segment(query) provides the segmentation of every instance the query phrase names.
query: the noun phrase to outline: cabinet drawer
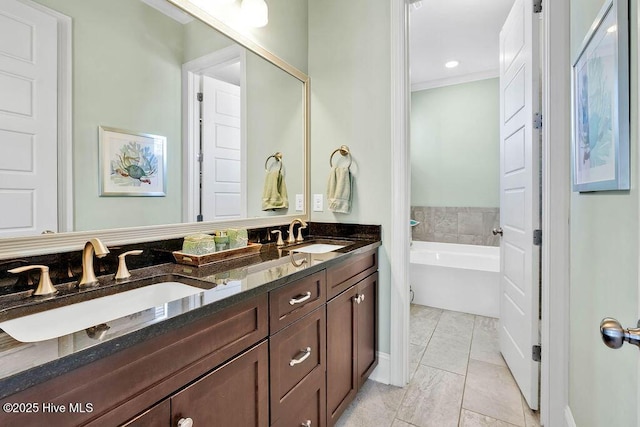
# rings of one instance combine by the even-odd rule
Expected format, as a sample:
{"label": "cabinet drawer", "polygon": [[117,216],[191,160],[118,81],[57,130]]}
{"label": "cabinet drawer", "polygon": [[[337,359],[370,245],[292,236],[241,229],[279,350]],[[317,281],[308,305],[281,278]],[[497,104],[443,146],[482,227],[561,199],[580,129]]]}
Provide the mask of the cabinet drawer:
{"label": "cabinet drawer", "polygon": [[282,407],[281,418],[271,425],[274,427],[289,427],[293,426],[297,427],[301,426],[320,427],[326,426],[326,392],[323,372],[319,371],[304,379],[296,390],[296,394],[292,396]]}
{"label": "cabinet drawer", "polygon": [[291,325],[270,338],[271,419],[272,424],[282,416],[282,408],[301,394],[304,379],[319,372],[324,376],[326,361],[326,317],[324,305],[307,316]]}
{"label": "cabinet drawer", "polygon": [[352,258],[338,265],[327,270],[327,299],[331,299],[342,292],[374,272],[378,269],[378,261],[377,250],[375,250]]}
{"label": "cabinet drawer", "polygon": [[321,271],[270,292],[270,333],[273,334],[290,324],[306,315],[326,302],[326,278],[325,271]]}

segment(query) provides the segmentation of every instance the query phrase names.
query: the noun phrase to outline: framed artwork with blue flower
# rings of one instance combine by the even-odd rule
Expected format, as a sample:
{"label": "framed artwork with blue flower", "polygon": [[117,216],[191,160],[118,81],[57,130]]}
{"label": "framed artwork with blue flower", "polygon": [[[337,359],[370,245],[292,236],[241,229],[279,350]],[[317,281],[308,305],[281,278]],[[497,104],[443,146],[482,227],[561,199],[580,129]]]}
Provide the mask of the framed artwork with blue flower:
{"label": "framed artwork with blue flower", "polygon": [[628,0],[609,0],[603,6],[585,38],[572,70],[572,112],[573,120],[572,159],[573,191],[584,192],[618,190],[626,190],[630,189],[629,164],[629,49]]}
{"label": "framed artwork with blue flower", "polygon": [[99,131],[100,196],[166,196],[166,137],[100,126]]}

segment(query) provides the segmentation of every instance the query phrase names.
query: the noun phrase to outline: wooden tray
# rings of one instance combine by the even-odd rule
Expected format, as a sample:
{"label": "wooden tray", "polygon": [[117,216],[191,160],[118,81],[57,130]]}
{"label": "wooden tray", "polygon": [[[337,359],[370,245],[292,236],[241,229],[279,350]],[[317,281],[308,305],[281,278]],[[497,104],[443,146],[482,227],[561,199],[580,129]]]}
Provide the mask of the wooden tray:
{"label": "wooden tray", "polygon": [[262,244],[256,243],[249,243],[246,247],[225,250],[204,255],[196,255],[186,254],[179,251],[174,251],[173,254],[177,263],[195,266],[199,266],[216,262],[242,257],[249,256],[260,252]]}

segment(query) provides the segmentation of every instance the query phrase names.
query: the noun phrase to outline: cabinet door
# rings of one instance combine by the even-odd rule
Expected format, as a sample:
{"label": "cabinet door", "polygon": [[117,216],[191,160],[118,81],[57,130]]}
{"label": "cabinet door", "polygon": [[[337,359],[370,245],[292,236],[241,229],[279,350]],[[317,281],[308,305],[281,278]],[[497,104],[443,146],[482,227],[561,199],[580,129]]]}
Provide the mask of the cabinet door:
{"label": "cabinet door", "polygon": [[170,400],[168,399],[161,402],[123,425],[123,427],[169,427],[171,420],[171,411]]}
{"label": "cabinet door", "polygon": [[341,294],[327,304],[327,425],[332,426],[353,399],[357,392],[358,382],[355,363],[356,359],[356,303],[354,299],[357,291],[355,285]]}
{"label": "cabinet door", "polygon": [[172,426],[176,425],[181,418],[192,418],[194,426],[220,427],[239,426],[254,426],[258,427],[269,426],[268,351],[268,343],[265,341],[217,369],[175,395],[171,398],[172,416]]}
{"label": "cabinet door", "polygon": [[378,343],[377,304],[378,272],[361,281],[357,286],[357,312],[357,363],[358,389],[362,386],[370,374],[376,366],[378,361],[377,356]]}

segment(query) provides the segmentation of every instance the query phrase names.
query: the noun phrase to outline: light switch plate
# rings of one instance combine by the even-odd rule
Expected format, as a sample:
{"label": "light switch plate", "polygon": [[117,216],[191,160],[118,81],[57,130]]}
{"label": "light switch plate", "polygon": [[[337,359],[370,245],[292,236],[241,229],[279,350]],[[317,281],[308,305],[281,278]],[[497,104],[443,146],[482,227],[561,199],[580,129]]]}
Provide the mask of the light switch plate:
{"label": "light switch plate", "polygon": [[322,212],[323,210],[323,194],[314,194],[313,205],[313,211],[318,212]]}
{"label": "light switch plate", "polygon": [[300,212],[304,210],[304,199],[303,194],[296,194],[295,199],[295,209]]}

